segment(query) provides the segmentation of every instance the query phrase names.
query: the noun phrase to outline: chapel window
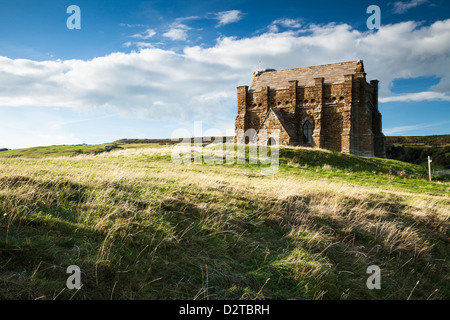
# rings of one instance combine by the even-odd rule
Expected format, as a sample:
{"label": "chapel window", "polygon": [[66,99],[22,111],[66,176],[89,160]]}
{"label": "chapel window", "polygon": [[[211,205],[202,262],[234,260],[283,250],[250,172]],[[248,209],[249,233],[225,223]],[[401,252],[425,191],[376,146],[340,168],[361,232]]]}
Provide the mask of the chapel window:
{"label": "chapel window", "polygon": [[312,144],[312,126],[310,122],[308,121],[306,121],[303,126],[303,138],[304,142],[308,144]]}

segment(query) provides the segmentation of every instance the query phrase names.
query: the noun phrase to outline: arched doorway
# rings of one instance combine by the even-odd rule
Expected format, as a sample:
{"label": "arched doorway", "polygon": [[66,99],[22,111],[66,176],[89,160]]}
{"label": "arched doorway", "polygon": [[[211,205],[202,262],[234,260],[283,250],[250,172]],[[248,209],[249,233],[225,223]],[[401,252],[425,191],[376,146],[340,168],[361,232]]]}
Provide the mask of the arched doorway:
{"label": "arched doorway", "polygon": [[268,139],[267,142],[267,146],[276,146],[276,144],[277,144],[275,139],[272,137]]}
{"label": "arched doorway", "polygon": [[303,125],[303,140],[305,144],[312,144],[312,126],[310,122],[308,121],[306,121]]}

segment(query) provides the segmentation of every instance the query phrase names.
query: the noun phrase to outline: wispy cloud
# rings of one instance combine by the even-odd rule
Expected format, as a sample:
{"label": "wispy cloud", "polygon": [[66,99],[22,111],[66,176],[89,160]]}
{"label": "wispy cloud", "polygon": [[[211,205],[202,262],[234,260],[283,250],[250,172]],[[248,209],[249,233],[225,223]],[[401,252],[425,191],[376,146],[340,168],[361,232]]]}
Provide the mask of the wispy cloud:
{"label": "wispy cloud", "polygon": [[180,22],[192,20],[197,20],[202,18],[199,16],[188,16],[186,17],[180,17],[175,19],[175,22]]}
{"label": "wispy cloud", "polygon": [[239,21],[243,18],[244,14],[239,10],[228,10],[230,11],[225,11],[219,12],[215,14],[215,19],[219,20],[218,25],[217,23],[216,27],[220,27],[227,24],[234,23]]}
{"label": "wispy cloud", "polygon": [[389,128],[384,128],[383,130],[384,134],[388,135],[405,134],[409,132],[416,132],[419,130],[435,127],[437,127],[445,125],[450,124],[450,120],[445,122],[437,122],[433,123],[419,124],[404,126],[400,126]]}
{"label": "wispy cloud", "polygon": [[301,26],[301,21],[300,19],[296,19],[282,18],[283,19],[278,19],[274,21],[268,26],[269,32],[278,32],[280,26],[287,28],[300,28]]}
{"label": "wispy cloud", "polygon": [[144,32],[132,35],[131,37],[136,38],[144,39],[148,39],[154,36],[157,33],[152,29],[146,29]]}
{"label": "wispy cloud", "polygon": [[149,27],[148,25],[140,24],[134,24],[120,23],[119,25],[123,27],[127,27],[131,28],[138,27]]}
{"label": "wispy cloud", "polygon": [[132,41],[128,41],[123,44],[123,46],[128,48],[134,46],[140,49],[147,48],[153,48],[154,46],[154,44],[150,43],[137,41],[137,42]]}
{"label": "wispy cloud", "polygon": [[429,1],[427,0],[411,0],[409,1],[397,1],[393,4],[394,6],[394,12],[398,14],[400,14],[404,13],[410,9],[416,7],[425,3]]}
{"label": "wispy cloud", "polygon": [[428,91],[424,91],[426,92],[408,93],[408,94],[392,96],[380,98],[379,102],[383,103],[392,102],[405,102],[428,101],[450,101],[450,97],[444,93],[440,92]]}

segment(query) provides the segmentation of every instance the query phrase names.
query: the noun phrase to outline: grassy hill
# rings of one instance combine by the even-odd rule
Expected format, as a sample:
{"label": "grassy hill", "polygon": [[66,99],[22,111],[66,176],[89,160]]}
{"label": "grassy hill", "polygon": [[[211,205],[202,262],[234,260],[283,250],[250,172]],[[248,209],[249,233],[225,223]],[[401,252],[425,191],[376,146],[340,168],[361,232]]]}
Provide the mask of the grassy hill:
{"label": "grassy hill", "polygon": [[432,157],[432,171],[437,180],[445,180],[450,181],[450,135],[432,135],[430,136],[386,136],[386,153],[388,158],[399,160],[415,164],[419,164],[426,168],[428,156]]}
{"label": "grassy hill", "polygon": [[413,136],[386,136],[386,143],[388,144],[408,146],[436,147],[442,147],[450,145],[450,134],[448,135],[435,135]]}
{"label": "grassy hill", "polygon": [[[119,148],[106,152],[104,146],[67,146],[0,152],[0,298],[7,299],[328,299],[449,299],[449,184],[445,182],[426,182],[424,167],[394,160],[359,157],[326,151],[297,148],[280,148],[280,169],[276,175],[261,175],[262,164],[174,164],[171,160],[172,146],[165,142],[149,141],[142,145],[135,141],[115,142]],[[77,264],[82,270],[82,287],[79,291],[66,289],[66,267]],[[366,288],[367,267],[374,264],[381,267],[381,290],[370,290]],[[72,148],[81,148],[76,154]]]}

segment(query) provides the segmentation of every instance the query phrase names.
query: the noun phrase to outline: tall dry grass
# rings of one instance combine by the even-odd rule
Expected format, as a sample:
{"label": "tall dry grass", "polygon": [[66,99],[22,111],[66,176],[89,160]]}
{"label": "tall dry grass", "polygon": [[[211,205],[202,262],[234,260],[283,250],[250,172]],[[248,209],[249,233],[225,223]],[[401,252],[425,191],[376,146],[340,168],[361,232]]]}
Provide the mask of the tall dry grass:
{"label": "tall dry grass", "polygon": [[[446,195],[433,195],[354,185],[345,181],[331,181],[326,178],[284,174],[263,176],[256,170],[235,166],[175,165],[169,161],[152,157],[171,154],[172,147],[157,149],[136,149],[115,151],[95,156],[91,155],[45,159],[0,159],[0,203],[2,242],[7,249],[11,237],[20,238],[21,224],[31,223],[35,219],[52,216],[59,221],[68,221],[101,236],[97,243],[85,240],[95,254],[90,259],[95,272],[98,285],[98,267],[110,267],[122,259],[119,252],[135,246],[134,263],[145,261],[147,273],[155,272],[155,279],[166,276],[155,271],[155,264],[159,266],[172,263],[166,260],[164,250],[186,248],[185,242],[193,241],[204,244],[211,239],[226,239],[230,236],[236,242],[223,252],[235,251],[242,239],[250,243],[248,255],[264,256],[260,263],[298,284],[299,288],[315,287],[311,297],[324,298],[331,294],[326,288],[330,286],[336,290],[331,297],[358,297],[359,292],[351,293],[349,280],[339,280],[346,274],[362,277],[367,266],[374,263],[380,264],[396,292],[387,293],[388,297],[401,297],[410,292],[408,285],[422,276],[440,278],[439,273],[448,268],[447,262],[442,263],[441,252],[436,253],[435,245],[444,246],[448,245],[449,199]],[[171,284],[177,287],[177,295],[196,293],[190,297],[224,297],[212,283],[221,284],[220,273],[202,264],[200,269],[202,273],[200,284],[191,293],[181,277]],[[254,284],[257,298],[272,297],[277,287],[261,275],[261,283]],[[274,237],[272,228],[283,235],[265,248],[264,255],[257,237],[259,227],[267,237]],[[430,279],[415,293],[423,296],[434,291],[440,280]],[[221,271],[235,283],[243,280],[230,271]],[[176,213],[176,224],[164,217],[163,212]],[[141,294],[146,291],[145,286],[135,291]],[[181,250],[178,255],[188,261]],[[116,295],[118,287],[116,282],[113,287]],[[193,247],[186,254],[192,254]]]}

